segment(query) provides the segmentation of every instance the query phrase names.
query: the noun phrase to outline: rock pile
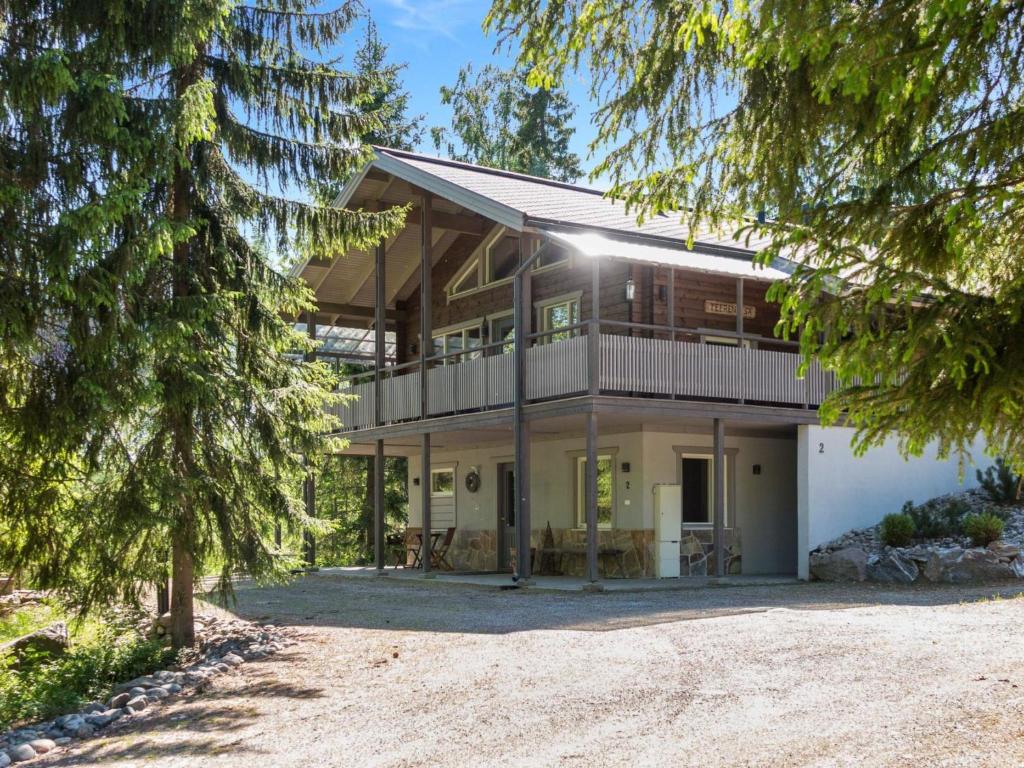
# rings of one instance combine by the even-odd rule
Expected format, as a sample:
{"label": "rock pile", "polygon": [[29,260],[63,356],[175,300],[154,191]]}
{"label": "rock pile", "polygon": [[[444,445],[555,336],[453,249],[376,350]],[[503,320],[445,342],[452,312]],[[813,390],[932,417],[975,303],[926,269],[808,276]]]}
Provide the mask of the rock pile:
{"label": "rock pile", "polygon": [[[828,581],[868,581],[909,584],[919,580],[937,583],[966,583],[1001,579],[1024,578],[1024,507],[1015,507],[1008,510],[1002,539],[986,548],[972,547],[967,537],[950,537],[920,541],[910,547],[896,548],[883,545],[880,536],[880,526],[850,531],[835,540],[820,546],[810,553],[810,573],[813,578]],[[992,507],[991,501],[980,491],[972,490],[936,499],[940,503],[958,500],[964,504],[968,512],[981,513]]]}
{"label": "rock pile", "polygon": [[271,656],[294,644],[290,629],[238,620],[229,620],[197,615],[197,643],[195,648],[182,652],[180,668],[163,670],[116,685],[109,700],[92,702],[77,712],[0,734],[0,768],[4,768],[14,762],[25,761],[67,745],[74,740],[87,738],[115,723],[129,721],[160,701],[203,686],[219,675],[231,672],[246,662]]}

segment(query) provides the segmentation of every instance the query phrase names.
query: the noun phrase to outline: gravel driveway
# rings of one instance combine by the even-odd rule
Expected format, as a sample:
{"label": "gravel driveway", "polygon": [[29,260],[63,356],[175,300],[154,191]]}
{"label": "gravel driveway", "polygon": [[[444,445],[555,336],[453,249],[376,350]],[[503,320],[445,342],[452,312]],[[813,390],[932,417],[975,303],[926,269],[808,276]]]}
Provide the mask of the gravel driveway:
{"label": "gravel driveway", "polygon": [[273,660],[253,662],[199,694],[172,702],[69,753],[40,760],[45,765],[151,766],[549,766],[675,765],[680,766],[859,766],[1024,765],[1024,601],[1013,587],[893,589],[819,584],[606,594],[511,592],[434,583],[312,575],[283,588],[240,587],[236,613],[302,627],[300,644]]}

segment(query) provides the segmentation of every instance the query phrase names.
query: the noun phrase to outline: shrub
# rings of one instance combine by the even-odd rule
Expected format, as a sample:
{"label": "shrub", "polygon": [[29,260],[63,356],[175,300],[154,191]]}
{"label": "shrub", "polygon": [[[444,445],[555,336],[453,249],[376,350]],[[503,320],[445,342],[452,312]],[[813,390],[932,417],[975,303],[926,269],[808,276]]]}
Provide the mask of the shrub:
{"label": "shrub", "polygon": [[965,517],[963,525],[964,532],[975,546],[985,546],[1000,539],[1004,529],[1004,521],[990,512],[978,514],[971,514]]}
{"label": "shrub", "polygon": [[911,501],[906,502],[902,509],[902,514],[908,515],[913,521],[916,535],[921,538],[938,538],[958,535],[961,531],[962,518],[969,508],[961,499],[951,499],[944,502],[937,500],[931,500],[919,506],[915,507]]}
{"label": "shrub", "polygon": [[913,519],[910,515],[901,513],[893,513],[885,516],[881,522],[880,533],[883,544],[894,547],[903,547],[909,545],[915,531],[915,524]]}
{"label": "shrub", "polygon": [[116,683],[157,670],[173,661],[173,652],[156,641],[144,640],[126,627],[107,624],[97,629],[86,641],[59,657],[43,656],[23,664],[16,670],[10,668],[12,657],[0,658],[0,731],[16,724],[49,718],[78,708],[88,701],[107,698]]}
{"label": "shrub", "polygon": [[983,474],[980,469],[975,471],[979,485],[994,503],[1004,505],[1013,504],[1019,500],[1021,485],[1021,477],[1014,472],[1002,457],[997,457],[994,465],[987,468]]}

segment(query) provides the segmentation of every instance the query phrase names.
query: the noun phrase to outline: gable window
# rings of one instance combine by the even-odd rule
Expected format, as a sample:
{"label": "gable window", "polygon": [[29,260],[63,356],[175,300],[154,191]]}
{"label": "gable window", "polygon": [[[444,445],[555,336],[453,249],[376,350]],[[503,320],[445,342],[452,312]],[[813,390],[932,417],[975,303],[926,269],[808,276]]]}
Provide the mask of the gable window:
{"label": "gable window", "polygon": [[[600,454],[597,458],[597,516],[599,528],[607,529],[612,527],[615,496],[615,464],[612,454]],[[575,472],[576,502],[576,526],[582,528],[586,527],[586,472],[587,460],[586,456],[577,456],[574,461]]]}
{"label": "gable window", "polygon": [[559,265],[568,262],[569,254],[567,249],[563,246],[552,241],[548,241],[539,245],[541,252],[534,264],[534,270],[539,270]]}
{"label": "gable window", "polygon": [[[449,299],[494,285],[502,284],[512,279],[520,261],[520,235],[512,230],[499,226],[485,239],[446,287],[446,292]],[[541,252],[533,266],[534,271],[555,267],[569,262],[569,252],[565,247],[550,241],[542,241],[535,238],[531,240],[532,253]]]}
{"label": "gable window", "polygon": [[[545,301],[536,303],[540,324],[540,328],[542,332],[554,331],[578,324],[580,320],[580,293],[558,297]],[[541,339],[541,343],[563,340],[580,334],[580,328],[575,328],[570,330],[549,334]]]}
{"label": "gable window", "polygon": [[458,273],[448,289],[449,296],[452,296],[471,291],[481,286],[479,263],[479,259],[473,259]]}
{"label": "gable window", "polygon": [[488,245],[485,252],[486,262],[486,283],[492,283],[512,278],[519,262],[520,240],[518,236],[501,233]]}
{"label": "gable window", "polygon": [[443,329],[433,335],[433,355],[435,356],[459,353],[466,353],[446,358],[443,364],[453,364],[461,362],[465,359],[473,359],[479,356],[479,348],[482,343],[481,323],[476,321],[457,328]]}

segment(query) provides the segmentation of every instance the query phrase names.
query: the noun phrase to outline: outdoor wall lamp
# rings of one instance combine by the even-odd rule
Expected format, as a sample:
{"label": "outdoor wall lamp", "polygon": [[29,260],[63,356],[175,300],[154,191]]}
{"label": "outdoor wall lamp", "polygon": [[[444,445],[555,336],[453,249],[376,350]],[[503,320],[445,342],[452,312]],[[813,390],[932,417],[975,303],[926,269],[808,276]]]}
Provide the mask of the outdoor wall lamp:
{"label": "outdoor wall lamp", "polygon": [[636,288],[634,280],[630,277],[626,280],[625,289],[625,296],[626,300],[630,302],[634,301],[635,297]]}

